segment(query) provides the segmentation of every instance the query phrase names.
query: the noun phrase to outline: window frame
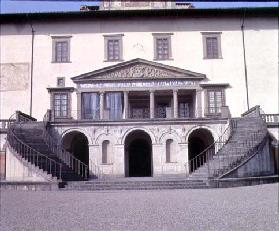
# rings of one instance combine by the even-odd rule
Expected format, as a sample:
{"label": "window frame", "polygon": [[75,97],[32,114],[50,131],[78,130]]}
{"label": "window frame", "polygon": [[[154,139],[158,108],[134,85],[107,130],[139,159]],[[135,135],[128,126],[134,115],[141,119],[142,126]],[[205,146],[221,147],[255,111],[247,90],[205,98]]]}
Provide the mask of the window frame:
{"label": "window frame", "polygon": [[[65,77],[57,77],[57,87],[65,87]],[[60,84],[60,81],[62,81],[62,84]]]}
{"label": "window frame", "polygon": [[[172,45],[171,38],[173,34],[174,33],[152,33],[153,37],[153,48],[154,46],[153,52],[154,56],[154,60],[159,61],[169,60],[173,60],[172,55]],[[157,43],[158,38],[159,39],[167,39],[168,43],[168,57],[166,58],[159,58]]]}
{"label": "window frame", "polygon": [[[112,35],[103,35],[104,37],[104,61],[107,62],[116,62],[123,61],[123,38],[124,34],[114,34]],[[112,40],[118,40],[119,48],[119,57],[118,59],[112,58],[114,59],[109,59],[109,54],[108,47],[109,49],[108,42]]]}
{"label": "window frame", "polygon": [[[71,63],[70,58],[71,42],[70,44],[71,38],[73,36],[52,36],[52,63]],[[66,42],[67,44],[67,48],[66,61],[60,60],[57,59],[57,55],[56,44],[60,42]]]}
{"label": "window frame", "polygon": [[[217,87],[211,87],[206,89],[206,100],[205,98],[206,106],[206,114],[209,115],[221,115],[221,108],[226,105],[225,88]],[[211,112],[210,109],[210,95],[209,97],[210,92],[214,92],[214,112]],[[218,110],[216,92],[220,92],[221,94],[221,101],[220,112],[218,112]]]}
{"label": "window frame", "polygon": [[[72,87],[57,87],[55,88],[47,88],[47,89],[50,94],[50,106],[52,113],[52,117],[54,120],[58,120],[71,119],[72,101],[71,96],[72,98],[72,92],[74,92],[74,88]],[[67,96],[67,105],[66,109],[67,111],[67,115],[65,116],[56,116],[55,113],[55,95],[58,94],[66,94]]]}
{"label": "window frame", "polygon": [[[222,32],[201,32],[202,36],[203,46],[203,58],[206,59],[222,59],[222,55],[221,42],[221,36]],[[216,38],[217,40],[217,46],[218,52],[217,56],[209,57],[208,53],[207,52],[207,38]]]}

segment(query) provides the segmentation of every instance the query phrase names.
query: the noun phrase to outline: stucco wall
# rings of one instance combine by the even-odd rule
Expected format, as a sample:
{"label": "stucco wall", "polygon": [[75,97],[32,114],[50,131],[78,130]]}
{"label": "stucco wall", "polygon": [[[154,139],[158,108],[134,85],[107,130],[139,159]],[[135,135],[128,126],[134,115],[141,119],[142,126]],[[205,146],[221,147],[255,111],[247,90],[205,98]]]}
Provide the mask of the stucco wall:
{"label": "stucco wall", "polygon": [[[104,35],[111,34],[123,34],[123,56],[125,61],[135,58],[142,58],[153,61],[153,32],[172,32],[172,52],[173,60],[162,61],[162,63],[206,74],[209,81],[216,83],[229,83],[231,87],[226,90],[226,99],[233,116],[238,116],[247,109],[245,88],[241,26],[241,18],[229,18],[215,19],[211,18],[163,19],[145,19],[135,18],[127,20],[96,19],[79,21],[63,21],[39,23],[34,22],[33,26],[35,30],[34,51],[33,116],[41,120],[49,105],[49,95],[45,87],[56,87],[56,77],[66,77],[66,86],[75,86],[70,78],[80,74],[114,64],[114,62],[104,62]],[[245,38],[247,65],[250,99],[250,107],[259,104],[266,113],[278,113],[278,20],[274,18],[258,18],[247,18],[245,24]],[[10,25],[1,25],[1,64],[7,64],[30,63],[31,57],[31,28],[26,24]],[[1,91],[1,110],[1,118],[8,118],[14,111],[19,109],[25,112],[29,112],[30,90],[30,83],[25,90],[9,91]],[[203,59],[203,51],[202,36],[201,32],[222,32],[221,37],[222,59]],[[52,63],[52,36],[71,35],[70,63]],[[72,106],[76,107],[76,94],[72,93]]]}

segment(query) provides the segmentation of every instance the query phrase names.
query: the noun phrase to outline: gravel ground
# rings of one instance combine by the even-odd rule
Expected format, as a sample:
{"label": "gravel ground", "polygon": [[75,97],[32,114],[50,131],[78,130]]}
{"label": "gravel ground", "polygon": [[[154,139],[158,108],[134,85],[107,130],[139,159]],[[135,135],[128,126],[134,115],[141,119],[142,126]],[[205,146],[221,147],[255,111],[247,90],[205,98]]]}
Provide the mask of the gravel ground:
{"label": "gravel ground", "polygon": [[69,191],[35,192],[9,191],[1,191],[1,231],[12,230],[52,230],[78,231],[85,230],[160,230],[257,230],[279,230],[278,196],[279,184],[270,184],[257,186],[223,189],[212,189],[202,190],[198,189],[184,190],[140,191],[88,192]]}

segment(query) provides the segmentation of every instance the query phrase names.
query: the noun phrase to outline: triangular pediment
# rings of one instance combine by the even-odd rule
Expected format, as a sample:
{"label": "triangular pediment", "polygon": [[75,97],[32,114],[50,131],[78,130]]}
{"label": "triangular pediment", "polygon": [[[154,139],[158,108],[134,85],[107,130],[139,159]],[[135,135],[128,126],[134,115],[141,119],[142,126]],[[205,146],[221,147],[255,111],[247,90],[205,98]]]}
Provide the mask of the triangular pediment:
{"label": "triangular pediment", "polygon": [[155,62],[142,59],[135,59],[128,61],[124,62],[97,70],[80,75],[72,78],[73,82],[85,82],[97,80],[123,80],[128,79],[126,80],[147,79],[174,79],[172,78],[181,79],[194,79],[201,80],[205,78],[205,74],[198,73],[183,69],[163,64]]}

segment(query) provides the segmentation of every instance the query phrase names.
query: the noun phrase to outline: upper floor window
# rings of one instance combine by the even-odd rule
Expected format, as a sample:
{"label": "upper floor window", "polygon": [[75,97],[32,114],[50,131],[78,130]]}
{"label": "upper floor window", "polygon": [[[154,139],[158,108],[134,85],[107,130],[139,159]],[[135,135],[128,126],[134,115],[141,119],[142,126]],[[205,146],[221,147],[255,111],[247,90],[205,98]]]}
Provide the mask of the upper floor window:
{"label": "upper floor window", "polygon": [[221,107],[225,105],[225,100],[224,89],[220,89],[216,88],[217,89],[207,89],[207,96],[208,110],[208,114],[220,114],[221,112]]}
{"label": "upper floor window", "polygon": [[54,62],[61,63],[66,62],[70,62],[70,36],[66,37],[52,37],[53,41],[52,56],[52,61]]}
{"label": "upper floor window", "polygon": [[122,40],[123,34],[119,34],[115,35],[106,35],[104,36],[105,42],[105,53],[104,51],[106,61],[121,61],[123,58],[123,47]]}
{"label": "upper floor window", "polygon": [[153,33],[154,39],[154,59],[157,60],[168,60],[172,58],[171,45],[171,37],[172,33],[163,34],[159,33]]}
{"label": "upper floor window", "polygon": [[203,40],[203,48],[204,58],[207,59],[215,59],[222,58],[221,49],[221,32],[213,32],[215,33],[209,32],[202,32]]}

